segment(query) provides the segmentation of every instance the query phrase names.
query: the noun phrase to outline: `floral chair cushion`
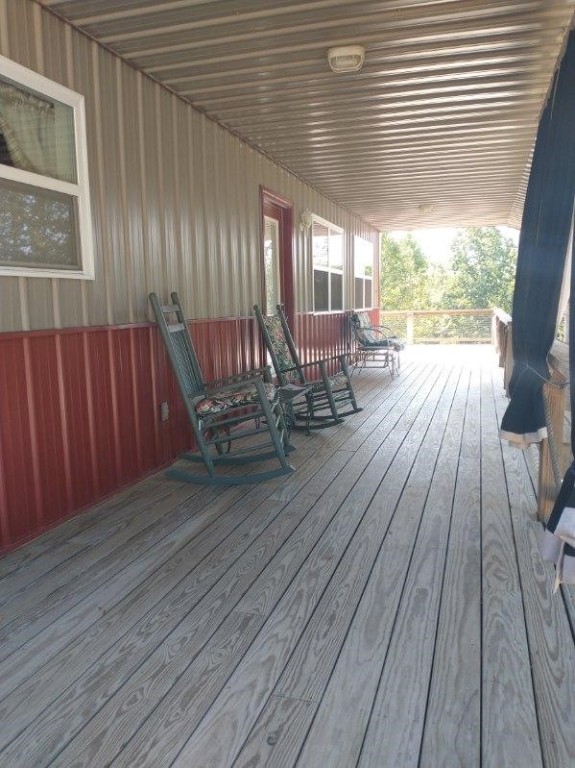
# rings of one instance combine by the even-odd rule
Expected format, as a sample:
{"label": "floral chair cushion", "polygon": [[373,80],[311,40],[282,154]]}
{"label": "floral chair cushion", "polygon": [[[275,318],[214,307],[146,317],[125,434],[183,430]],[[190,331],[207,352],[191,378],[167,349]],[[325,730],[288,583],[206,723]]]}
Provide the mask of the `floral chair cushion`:
{"label": "floral chair cushion", "polygon": [[[256,404],[259,400],[257,388],[253,385],[241,386],[236,389],[230,390],[224,393],[211,395],[199,401],[195,405],[195,411],[199,416],[216,415],[224,412],[232,408],[234,408]],[[277,391],[273,384],[264,383],[264,387],[266,396],[269,401],[273,402],[277,395]]]}
{"label": "floral chair cushion", "polygon": [[274,352],[277,358],[280,369],[283,372],[288,383],[300,383],[300,377],[297,370],[290,371],[286,370],[294,367],[295,363],[291,355],[289,347],[285,337],[283,329],[279,315],[264,316],[264,323],[271,339]]}

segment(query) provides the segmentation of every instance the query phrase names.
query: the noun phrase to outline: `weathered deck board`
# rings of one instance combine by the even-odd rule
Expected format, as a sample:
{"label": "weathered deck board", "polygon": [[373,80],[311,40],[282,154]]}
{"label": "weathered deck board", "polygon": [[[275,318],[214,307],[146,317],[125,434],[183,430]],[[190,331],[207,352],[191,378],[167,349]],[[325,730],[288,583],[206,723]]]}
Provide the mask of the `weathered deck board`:
{"label": "weathered deck board", "polygon": [[[483,586],[483,698],[490,702],[490,707],[484,710],[483,727],[483,764],[495,768],[500,765],[515,762],[526,767],[539,768],[542,764],[528,644],[519,573],[516,557],[514,533],[508,503],[501,503],[506,500],[507,485],[512,479],[506,477],[501,455],[502,446],[497,431],[496,399],[502,400],[501,384],[484,375],[481,404],[482,410],[481,443],[482,477],[482,538],[484,551],[482,572]],[[518,705],[511,710],[508,706],[510,698]]]}
{"label": "weathered deck board", "polygon": [[[226,765],[232,758],[233,738],[222,743],[221,735],[213,739],[212,730],[228,728],[240,745],[245,735],[244,729],[257,718],[260,706],[276,681],[329,580],[362,519],[365,508],[380,481],[384,466],[366,467],[371,455],[347,453],[348,462],[339,474],[328,495],[318,500],[313,510],[313,523],[309,518],[304,522],[307,530],[300,532],[295,540],[288,540],[258,581],[236,607],[239,611],[269,616],[260,633],[244,658],[240,660],[235,676],[238,682],[232,690],[229,682],[198,730],[204,729],[205,736],[194,741],[192,755],[184,753],[179,757],[183,764],[192,765],[201,760],[207,765]],[[199,702],[191,702],[184,686],[179,684],[177,697],[164,702],[162,708],[163,723],[171,721],[183,698],[189,702],[185,715],[186,722],[197,720],[206,713],[198,710]],[[146,739],[137,754],[131,752],[120,761],[120,765],[136,764],[147,755]],[[321,519],[326,519],[319,539],[308,530]],[[150,733],[162,728],[162,723],[155,718],[149,725]],[[399,442],[401,430],[396,427],[390,437]],[[254,676],[248,690],[244,690],[244,679]],[[225,727],[219,717],[224,709]],[[369,472],[371,480],[359,475]]]}
{"label": "weathered deck board", "polygon": [[295,474],[263,484],[219,490],[182,485],[156,475],[9,555],[0,564],[0,764],[11,768],[113,765],[117,768],[255,768],[354,768],[465,766],[551,768],[575,765],[575,647],[572,630],[575,591],[566,588],[552,596],[553,569],[538,556],[531,458],[501,444],[496,431],[505,403],[494,355],[478,347],[408,350],[401,375],[392,381],[385,370],[365,371],[354,380],[364,410],[328,431],[293,435]]}
{"label": "weathered deck board", "polygon": [[536,522],[536,508],[534,496],[529,493],[530,485],[525,480],[525,458],[520,452],[503,445],[503,459],[508,482],[511,514],[524,607],[531,664],[531,671],[537,706],[537,720],[544,765],[548,768],[556,768],[575,765],[575,733],[574,710],[575,678],[575,647],[567,610],[560,595],[552,595],[554,573],[551,566],[540,559],[539,551],[540,524]]}
{"label": "weathered deck board", "polygon": [[429,490],[409,569],[394,631],[385,663],[361,756],[360,765],[373,765],[381,749],[381,743],[386,744],[385,754],[390,763],[407,766],[417,765],[418,761],[434,655],[434,641],[441,599],[453,496],[455,489],[468,384],[468,372],[461,372],[455,399],[450,403],[450,411],[445,434],[440,436],[441,441],[432,476],[427,478]]}
{"label": "weathered deck board", "polygon": [[[393,492],[386,494],[385,501],[375,496],[368,507],[364,521],[371,526],[362,551],[347,552],[346,557],[358,556],[357,564],[341,562],[339,578],[332,581],[278,683],[275,694],[319,703],[318,711],[300,760],[302,765],[331,764],[335,756],[343,764],[349,762],[347,749],[353,749],[351,738],[343,739],[345,746],[338,743],[338,734],[343,732],[341,722],[347,722],[346,732],[361,733],[350,723],[361,709],[359,698],[365,690],[358,667],[354,665],[354,674],[350,680],[340,677],[349,668],[341,659],[351,652],[356,659],[357,643],[354,637],[369,621],[370,608],[366,606],[365,594],[382,553],[383,540],[393,541],[397,551],[402,553],[405,546],[401,540],[394,540],[393,522],[404,513],[414,517],[413,509],[399,506],[404,481],[412,479],[401,474],[410,463],[404,461],[402,450],[409,451],[413,443],[407,438],[398,451],[385,479],[393,485]],[[432,432],[434,421],[423,409],[419,423],[415,422],[407,437],[413,437],[414,430]],[[322,731],[324,748],[319,755],[309,753],[308,745],[317,743],[313,733],[317,728]],[[352,589],[346,592],[345,585],[351,574],[353,578]],[[403,580],[401,573],[392,583],[399,586]],[[392,586],[384,598],[391,601]],[[368,679],[373,679],[374,669],[367,671]],[[281,744],[274,746],[276,752],[281,753]],[[281,765],[281,758],[274,754],[274,759]],[[402,557],[403,566],[408,560]],[[425,449],[418,452],[418,458]]]}
{"label": "weathered deck board", "polygon": [[[404,721],[398,734],[388,718],[401,717],[409,695],[410,681],[384,680],[386,670],[393,676],[396,671],[391,656],[397,651],[404,657],[413,651],[412,660],[402,667],[403,672],[411,671],[417,651],[413,645],[425,643],[425,632],[411,637],[408,645],[402,645],[401,626],[409,626],[413,617],[411,597],[422,599],[422,590],[406,583],[406,579],[426,578],[426,554],[433,558],[439,551],[427,534],[434,539],[437,532],[424,529],[429,524],[433,530],[434,514],[422,518],[429,488],[442,444],[458,378],[443,375],[435,407],[430,413],[422,408],[417,450],[410,462],[402,454],[396,468],[408,468],[407,477],[396,476],[397,493],[390,501],[394,514],[372,575],[378,585],[373,588],[369,585],[352,626],[300,758],[299,765],[355,765],[360,755],[366,730],[362,759],[368,760],[373,744],[380,741],[380,728],[385,720],[393,734],[385,749],[389,751],[389,764],[405,765],[396,759],[391,741],[400,737],[406,730]],[[389,610],[380,615],[379,603],[382,599]],[[322,754],[321,733],[328,748]],[[401,688],[401,695],[397,699],[395,685]],[[377,745],[378,760],[382,755]],[[420,558],[417,551],[421,542]]]}

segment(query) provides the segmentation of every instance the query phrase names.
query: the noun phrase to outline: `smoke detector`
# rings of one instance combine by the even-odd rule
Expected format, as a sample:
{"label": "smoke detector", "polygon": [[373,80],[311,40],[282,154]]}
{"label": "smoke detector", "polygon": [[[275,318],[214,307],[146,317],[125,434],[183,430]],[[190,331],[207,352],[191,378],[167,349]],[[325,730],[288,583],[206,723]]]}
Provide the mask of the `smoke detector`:
{"label": "smoke detector", "polygon": [[356,72],[360,71],[363,64],[365,53],[365,48],[360,45],[343,46],[330,48],[327,53],[328,62],[330,67],[334,73],[343,73]]}

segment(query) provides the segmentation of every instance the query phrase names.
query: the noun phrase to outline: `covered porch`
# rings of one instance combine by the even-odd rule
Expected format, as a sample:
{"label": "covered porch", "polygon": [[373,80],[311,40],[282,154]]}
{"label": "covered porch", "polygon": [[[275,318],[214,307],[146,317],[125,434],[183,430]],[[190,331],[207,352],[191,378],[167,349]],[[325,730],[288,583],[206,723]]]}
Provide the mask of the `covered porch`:
{"label": "covered porch", "polygon": [[229,766],[330,766],[376,768],[396,766],[570,766],[575,764],[575,662],[573,589],[564,587],[553,597],[553,568],[539,559],[535,490],[537,454],[513,450],[499,440],[498,427],[506,401],[501,370],[491,345],[408,348],[399,378],[380,370],[363,371],[355,380],[364,410],[337,427],[309,435],[294,433],[294,476],[257,485],[223,490],[181,485],[157,474],[3,557],[0,563],[2,605],[0,631],[0,762],[7,766],[134,766],[214,768]]}

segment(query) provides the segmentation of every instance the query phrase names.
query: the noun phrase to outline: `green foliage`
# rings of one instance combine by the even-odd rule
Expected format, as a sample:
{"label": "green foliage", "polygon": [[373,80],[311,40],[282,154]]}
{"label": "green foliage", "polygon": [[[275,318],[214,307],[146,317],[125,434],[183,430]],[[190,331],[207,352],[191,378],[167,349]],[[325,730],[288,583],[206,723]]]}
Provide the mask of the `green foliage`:
{"label": "green foliage", "polygon": [[451,262],[445,265],[429,263],[413,236],[409,234],[398,240],[387,234],[382,236],[380,273],[381,287],[381,308],[387,310],[486,308],[497,306],[510,313],[513,291],[517,252],[512,239],[504,236],[496,227],[476,227],[459,230],[451,248]]}
{"label": "green foliage", "polygon": [[426,309],[429,305],[428,263],[420,247],[414,238],[409,234],[399,240],[392,238],[387,234],[382,235],[381,250],[380,281],[381,289],[381,308],[387,310],[408,309]]}
{"label": "green foliage", "polygon": [[73,268],[78,266],[76,258],[76,245],[73,204],[70,198],[64,194],[26,186],[17,183],[3,181],[0,187],[0,241],[2,245],[0,256],[0,263],[10,266],[56,266],[62,268]]}
{"label": "green foliage", "polygon": [[452,245],[451,275],[444,296],[445,308],[485,308],[497,306],[510,313],[511,308],[515,274],[517,250],[512,240],[503,236],[499,230],[493,227],[475,227],[462,230],[458,233]]}

